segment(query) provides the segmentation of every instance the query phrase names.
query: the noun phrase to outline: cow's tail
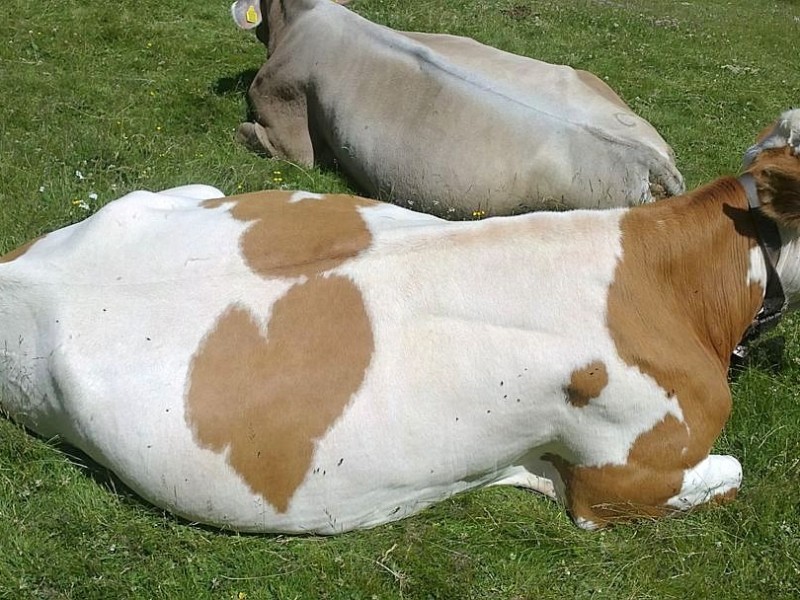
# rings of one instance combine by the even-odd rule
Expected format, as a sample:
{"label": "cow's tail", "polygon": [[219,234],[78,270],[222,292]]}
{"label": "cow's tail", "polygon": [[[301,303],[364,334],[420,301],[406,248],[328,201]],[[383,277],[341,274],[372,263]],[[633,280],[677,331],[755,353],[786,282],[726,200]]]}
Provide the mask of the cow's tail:
{"label": "cow's tail", "polygon": [[666,155],[651,145],[634,139],[628,139],[610,135],[595,127],[585,126],[586,131],[607,143],[623,147],[635,155],[640,157],[638,164],[643,164],[647,166],[651,198],[641,198],[645,201],[652,199],[660,199],[671,196],[679,195],[685,192],[685,183],[682,175],[675,164],[675,158],[672,149],[664,142],[666,149]]}
{"label": "cow's tail", "polygon": [[650,189],[653,199],[660,199],[681,194],[685,192],[685,180],[675,164],[673,155],[670,149],[668,158],[659,153],[655,152],[654,159],[650,161],[649,170],[649,175]]}

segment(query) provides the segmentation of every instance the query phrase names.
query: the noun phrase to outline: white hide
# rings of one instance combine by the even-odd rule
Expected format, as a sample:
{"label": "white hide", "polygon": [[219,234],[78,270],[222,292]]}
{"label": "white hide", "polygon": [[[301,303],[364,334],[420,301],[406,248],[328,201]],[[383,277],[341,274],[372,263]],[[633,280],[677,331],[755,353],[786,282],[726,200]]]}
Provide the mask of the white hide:
{"label": "white hide", "polygon": [[[647,376],[622,362],[605,326],[606,298],[621,251],[619,221],[625,210],[528,215],[475,222],[448,222],[386,204],[359,209],[374,238],[370,248],[333,271],[351,278],[361,291],[372,326],[375,349],[363,383],[338,420],[317,442],[312,466],[282,515],[249,488],[220,454],[198,447],[184,418],[187,377],[191,358],[225,309],[233,303],[246,308],[266,327],[272,304],[286,293],[294,280],[264,278],[250,271],[240,254],[239,239],[250,224],[232,218],[229,202],[212,209],[198,206],[217,189],[182,188],[159,194],[137,191],[107,206],[85,221],[47,235],[16,260],[0,264],[0,403],[9,414],[43,436],[59,435],[110,468],[143,498],[189,519],[249,531],[333,533],[399,519],[460,491],[492,483],[523,484],[548,494],[562,495],[564,487],[542,455],[550,451],[589,467],[624,463],[634,440],[670,414],[682,420],[680,406]],[[608,386],[588,405],[580,409],[566,402],[564,389],[573,371],[601,359],[608,370]],[[312,196],[294,195],[296,202],[321,202]]]}

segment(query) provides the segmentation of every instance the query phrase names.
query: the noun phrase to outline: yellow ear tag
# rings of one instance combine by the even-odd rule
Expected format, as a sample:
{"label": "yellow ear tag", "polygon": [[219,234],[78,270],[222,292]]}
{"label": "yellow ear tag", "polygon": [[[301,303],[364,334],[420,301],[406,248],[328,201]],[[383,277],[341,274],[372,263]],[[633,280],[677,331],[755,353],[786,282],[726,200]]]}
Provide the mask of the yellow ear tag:
{"label": "yellow ear tag", "polygon": [[256,23],[258,19],[258,16],[254,6],[250,5],[246,13],[246,21],[251,24]]}

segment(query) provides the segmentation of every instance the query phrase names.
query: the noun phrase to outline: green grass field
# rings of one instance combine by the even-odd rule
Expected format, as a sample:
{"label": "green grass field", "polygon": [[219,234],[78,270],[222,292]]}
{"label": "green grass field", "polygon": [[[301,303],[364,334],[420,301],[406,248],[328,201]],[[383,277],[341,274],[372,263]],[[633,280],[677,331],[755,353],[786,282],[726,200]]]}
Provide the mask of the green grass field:
{"label": "green grass field", "polygon": [[[782,369],[775,373],[764,360],[734,380],[734,413],[715,450],[739,456],[746,472],[743,488],[736,502],[674,519],[617,527],[594,535],[575,529],[560,506],[512,488],[488,490],[451,499],[411,519],[372,530],[325,539],[235,535],[191,526],[139,501],[110,477],[55,442],[38,439],[0,418],[0,598],[104,599],[131,598],[198,599],[388,598],[617,599],[787,599],[800,597],[800,318],[790,318],[780,328],[787,341]],[[0,254],[43,233],[84,218],[107,202],[133,189],[160,189],[193,182],[213,184],[229,194],[274,187],[340,192],[349,188],[337,175],[251,156],[232,142],[233,131],[246,114],[246,84],[264,60],[264,49],[252,36],[236,29],[229,16],[228,1],[85,0],[3,1],[5,18],[0,23]],[[603,77],[672,144],[690,188],[737,168],[742,154],[757,132],[787,107],[800,104],[800,5],[797,1],[735,0],[564,0],[558,3],[529,0],[356,0],[353,10],[395,28],[463,34],[516,53],[590,70]]]}

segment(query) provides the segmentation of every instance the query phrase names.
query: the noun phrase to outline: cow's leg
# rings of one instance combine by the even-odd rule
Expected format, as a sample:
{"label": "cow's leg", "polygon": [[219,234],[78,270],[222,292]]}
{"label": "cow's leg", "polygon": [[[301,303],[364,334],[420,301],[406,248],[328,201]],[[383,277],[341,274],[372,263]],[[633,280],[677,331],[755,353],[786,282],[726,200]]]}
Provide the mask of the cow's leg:
{"label": "cow's leg", "polygon": [[710,455],[693,468],[689,469],[684,472],[682,488],[679,493],[667,501],[668,505],[680,510],[687,510],[708,502],[732,499],[736,495],[742,479],[742,469],[738,459],[728,455]]}
{"label": "cow's leg", "polygon": [[571,465],[559,457],[549,457],[563,477],[566,487],[566,503],[576,524],[584,529],[596,529],[614,522],[643,518],[654,518],[689,509],[711,501],[727,500],[734,497],[741,481],[741,466],[735,458],[728,456],[710,455],[691,468],[683,469],[632,460],[626,465],[611,465],[600,467],[583,467]]}
{"label": "cow's leg", "polygon": [[237,130],[236,139],[250,150],[272,157],[296,163],[303,166],[312,166],[315,158],[310,132],[306,97],[302,85],[282,80],[276,69],[270,69],[268,62],[255,77],[248,94],[257,122],[242,123]]}
{"label": "cow's leg", "polygon": [[276,157],[278,153],[275,148],[270,142],[265,129],[260,124],[253,122],[245,122],[240,124],[236,132],[235,139],[249,150],[258,154],[262,154],[268,157]]}
{"label": "cow's leg", "polygon": [[554,483],[551,479],[533,474],[523,467],[515,467],[502,478],[491,484],[497,486],[510,486],[522,488],[526,490],[542,494],[554,500],[557,499]]}

